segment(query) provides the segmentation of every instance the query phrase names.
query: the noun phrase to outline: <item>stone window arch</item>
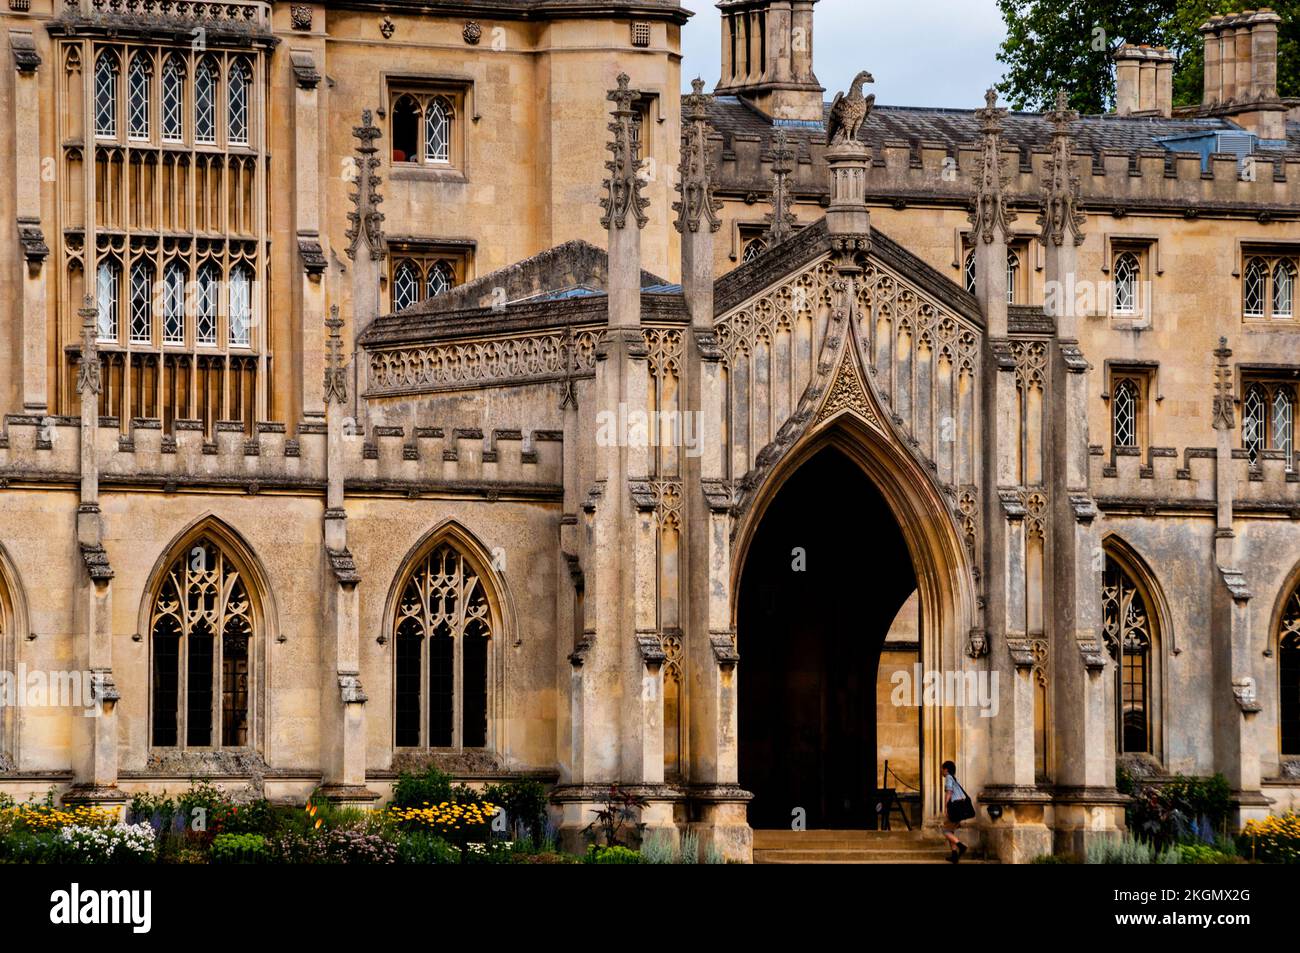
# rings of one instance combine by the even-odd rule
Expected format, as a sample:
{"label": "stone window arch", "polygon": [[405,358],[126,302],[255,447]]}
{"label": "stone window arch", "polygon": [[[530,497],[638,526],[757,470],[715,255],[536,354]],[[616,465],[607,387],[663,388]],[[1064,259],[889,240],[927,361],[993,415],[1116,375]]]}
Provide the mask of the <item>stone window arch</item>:
{"label": "stone window arch", "polygon": [[1115,384],[1112,400],[1113,439],[1115,448],[1132,448],[1138,446],[1139,389],[1135,381],[1124,377]]}
{"label": "stone window arch", "polygon": [[163,68],[161,90],[161,109],[162,139],[167,142],[181,142],[184,138],[184,116],[186,68],[184,59],[177,54],[168,55]]}
{"label": "stone window arch", "polygon": [[492,748],[494,699],[498,661],[494,656],[495,644],[501,625],[498,599],[491,586],[483,562],[456,534],[442,533],[422,547],[403,573],[392,615],[390,635],[394,646],[394,742],[396,747],[461,750]]}
{"label": "stone window arch", "polygon": [[197,144],[215,144],[217,140],[217,104],[219,77],[219,67],[212,57],[208,56],[201,59],[195,71],[194,90],[194,137]]}
{"label": "stone window arch", "polygon": [[415,305],[420,299],[420,269],[416,263],[408,259],[404,259],[395,265],[392,286],[392,305],[393,311],[402,311]]}
{"label": "stone window arch", "polygon": [[210,749],[246,748],[254,746],[255,680],[261,676],[254,665],[265,633],[258,592],[248,566],[221,533],[209,530],[192,534],[172,551],[150,594],[148,604],[148,632],[150,640],[151,711],[150,744],[157,748]]}
{"label": "stone window arch", "polygon": [[1106,546],[1102,582],[1103,637],[1106,648],[1114,663],[1116,746],[1118,753],[1158,753],[1161,701],[1160,696],[1160,622],[1152,590],[1136,560],[1113,538]]}
{"label": "stone window arch", "polygon": [[454,266],[446,260],[440,259],[430,265],[426,279],[426,297],[432,298],[442,294],[454,287],[456,278]]}
{"label": "stone window arch", "polygon": [[153,300],[154,268],[147,258],[141,257],[134,262],[131,269],[129,303],[129,335],[132,343],[152,344],[153,336],[153,315],[152,310]]}
{"label": "stone window arch", "polygon": [[227,80],[227,143],[234,145],[247,145],[249,141],[249,116],[250,104],[249,100],[252,84],[252,71],[246,59],[238,58],[231,62]]}
{"label": "stone window arch", "polygon": [[452,141],[452,128],[455,113],[453,104],[447,97],[438,95],[430,98],[424,110],[424,158],[426,162],[437,164],[447,164],[451,163]]}
{"label": "stone window arch", "polygon": [[97,340],[106,343],[117,343],[119,332],[119,301],[121,281],[121,266],[114,257],[105,257],[99,261],[96,274]]}
{"label": "stone window arch", "polygon": [[1294,293],[1296,274],[1296,268],[1290,260],[1284,259],[1279,259],[1274,266],[1272,273],[1272,317],[1280,319],[1288,319],[1294,316]]}
{"label": "stone window arch", "polygon": [[1252,466],[1259,466],[1265,451],[1277,451],[1284,457],[1286,470],[1293,470],[1295,466],[1294,446],[1296,393],[1294,383],[1284,380],[1256,380],[1247,384],[1242,402],[1242,447],[1246,451]]}

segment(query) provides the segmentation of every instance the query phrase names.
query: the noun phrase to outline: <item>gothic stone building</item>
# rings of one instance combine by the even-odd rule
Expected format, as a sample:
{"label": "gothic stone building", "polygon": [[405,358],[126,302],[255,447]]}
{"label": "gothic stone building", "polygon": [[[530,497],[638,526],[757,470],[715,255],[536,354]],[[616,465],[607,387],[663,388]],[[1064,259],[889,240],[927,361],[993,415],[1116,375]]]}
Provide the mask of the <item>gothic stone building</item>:
{"label": "gothic stone building", "polygon": [[[1006,861],[1082,847],[1123,827],[1116,766],[1147,775],[1224,773],[1239,819],[1295,808],[1300,797],[1300,495],[1295,438],[1300,327],[1294,301],[1300,241],[1300,124],[1275,89],[1277,17],[1267,9],[1208,22],[1204,105],[1171,110],[1171,56],[1161,49],[1121,48],[1115,115],[1007,114],[991,96],[980,111],[874,106],[864,74],[832,109],[812,69],[814,0],[724,0],[720,82],[682,98],[681,32],[691,14],[673,0],[224,0],[6,0],[0,80],[0,301],[0,670],[0,791],[115,804],[137,791],[181,791],[194,776],[274,798],[381,804],[399,770],[435,764],[469,782],[536,776],[552,786],[558,830],[573,844],[611,782],[646,796],[645,824],[748,859],[755,827],[871,827],[875,787],[891,786],[929,824],[941,805],[939,764],[950,757],[982,805],[977,834]],[[63,698],[69,675],[85,673],[90,697]]]}

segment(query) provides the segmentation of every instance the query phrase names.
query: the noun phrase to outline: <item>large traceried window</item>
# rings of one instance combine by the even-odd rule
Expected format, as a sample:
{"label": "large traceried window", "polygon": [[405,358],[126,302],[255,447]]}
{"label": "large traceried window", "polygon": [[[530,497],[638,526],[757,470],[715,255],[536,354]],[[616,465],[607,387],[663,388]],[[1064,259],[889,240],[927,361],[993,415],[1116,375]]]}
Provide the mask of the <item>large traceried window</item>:
{"label": "large traceried window", "polygon": [[162,129],[162,139],[167,142],[182,142],[184,137],[185,64],[179,56],[172,55],[167,58],[162,75],[161,115]]}
{"label": "large traceried window", "polygon": [[97,316],[97,340],[106,343],[116,342],[118,338],[119,317],[119,301],[121,269],[117,262],[111,259],[101,260],[97,270],[96,290]]}
{"label": "large traceried window", "polygon": [[246,579],[216,541],[205,536],[184,548],[168,569],[153,600],[150,617],[152,661],[152,745],[158,747],[218,748],[250,745],[250,702],[252,646],[255,633],[255,617]]}
{"label": "large traceried window", "polygon": [[241,59],[231,62],[227,85],[228,117],[228,140],[229,144],[247,145],[249,140],[249,92],[251,84],[251,71],[246,61]]}
{"label": "large traceried window", "polygon": [[140,52],[132,58],[128,75],[127,96],[128,136],[133,139],[148,140],[150,136],[151,120],[151,110],[152,60],[148,53]]}
{"label": "large traceried window", "polygon": [[195,142],[213,145],[216,141],[216,112],[218,68],[212,58],[203,58],[196,69],[194,87],[195,111],[194,128]]}
{"label": "large traceried window", "polygon": [[1152,728],[1153,702],[1153,655],[1157,642],[1155,622],[1143,593],[1125,567],[1112,555],[1107,553],[1102,584],[1103,634],[1107,649],[1115,662],[1116,736],[1118,752],[1153,752]]}
{"label": "large traceried window", "polygon": [[488,682],[490,642],[493,634],[493,613],[483,579],[464,554],[449,542],[439,543],[416,563],[405,582],[394,618],[395,664],[395,743],[398,747],[483,748],[488,744]]}
{"label": "large traceried window", "polygon": [[1279,690],[1280,749],[1282,755],[1300,755],[1300,583],[1286,601],[1280,625],[1279,637]]}
{"label": "large traceried window", "polygon": [[113,52],[107,50],[100,53],[96,61],[94,80],[94,124],[96,137],[116,138],[117,134],[118,87],[119,61],[117,55]]}
{"label": "large traceried window", "polygon": [[1295,468],[1294,446],[1296,390],[1294,385],[1285,381],[1256,381],[1247,384],[1242,404],[1242,446],[1247,452],[1252,465],[1258,465],[1265,450],[1278,451],[1283,455],[1288,471]]}

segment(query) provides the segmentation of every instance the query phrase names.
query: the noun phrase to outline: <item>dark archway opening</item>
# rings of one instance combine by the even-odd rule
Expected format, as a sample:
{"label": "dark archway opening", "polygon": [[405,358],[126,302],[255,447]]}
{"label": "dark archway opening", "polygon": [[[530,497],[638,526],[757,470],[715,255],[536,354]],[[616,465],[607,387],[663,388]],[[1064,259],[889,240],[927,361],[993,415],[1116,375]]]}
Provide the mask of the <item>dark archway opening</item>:
{"label": "dark archway opening", "polygon": [[740,582],[737,623],[739,698],[739,780],[754,795],[748,814],[754,828],[790,828],[794,810],[802,807],[808,828],[872,828],[876,826],[877,748],[877,676],[882,648],[894,618],[916,588],[915,574],[905,539],[885,499],[861,468],[837,449],[825,449],[810,459],[785,483],[767,509],[749,547]]}

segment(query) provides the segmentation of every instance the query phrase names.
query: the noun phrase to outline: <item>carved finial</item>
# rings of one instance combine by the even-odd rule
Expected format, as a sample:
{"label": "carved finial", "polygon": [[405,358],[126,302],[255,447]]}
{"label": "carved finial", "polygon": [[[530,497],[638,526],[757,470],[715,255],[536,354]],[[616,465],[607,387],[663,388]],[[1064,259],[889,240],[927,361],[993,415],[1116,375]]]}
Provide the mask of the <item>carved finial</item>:
{"label": "carved finial", "polygon": [[344,324],[339,314],[338,304],[330,307],[330,316],[324,322],[328,332],[324,379],[324,399],[327,404],[331,403],[344,404],[347,400],[347,387],[340,331]]}
{"label": "carved finial", "polygon": [[683,129],[678,181],[675,187],[681,198],[673,204],[673,211],[677,213],[675,227],[679,233],[687,230],[697,232],[702,221],[708,221],[710,232],[715,232],[722,226],[718,213],[723,204],[713,195],[713,182],[714,168],[708,154],[708,112],[712,97],[703,93],[704,81],[698,78],[692,82],[692,92],[685,100],[683,110]]}
{"label": "carved finial", "polygon": [[787,238],[794,232],[795,217],[790,208],[791,203],[788,186],[788,177],[794,168],[795,152],[790,148],[786,131],[782,128],[778,128],[774,136],[772,147],[773,169],[775,180],[771,198],[772,211],[767,217],[769,226],[764,238],[766,245],[769,249]]}
{"label": "carved finial", "polygon": [[371,110],[367,109],[362,112],[362,125],[353,128],[353,135],[357,140],[355,166],[350,172],[355,175],[356,189],[349,197],[355,208],[348,213],[349,227],[345,233],[349,243],[345,251],[349,258],[355,260],[357,246],[363,240],[369,246],[371,259],[379,260],[387,251],[382,225],[385,216],[377,209],[383,199],[377,190],[382,180],[376,171],[380,166],[375,140],[381,137],[381,132],[373,123]]}
{"label": "carved finial", "polygon": [[101,388],[101,368],[97,345],[98,333],[98,309],[91,295],[86,295],[83,300],[83,307],[77,311],[82,320],[80,352],[78,362],[77,391],[84,397],[88,395],[97,395]]}
{"label": "carved finial", "polygon": [[1047,181],[1045,185],[1037,224],[1041,227],[1040,240],[1046,245],[1049,241],[1059,247],[1064,243],[1066,230],[1070,232],[1075,246],[1084,242],[1083,228],[1087,216],[1079,209],[1080,181],[1077,174],[1071,126],[1079,117],[1078,112],[1069,108],[1067,95],[1062,88],[1057,93],[1055,110],[1045,115],[1053,126],[1052,151],[1047,163]]}
{"label": "carved finial", "polygon": [[628,75],[619,74],[617,88],[608,92],[607,99],[616,104],[612,114],[613,120],[608,126],[615,139],[606,146],[614,156],[604,164],[611,176],[603,183],[608,194],[600,201],[605,213],[601,220],[602,226],[608,229],[611,225],[618,229],[625,229],[629,212],[635,217],[638,228],[644,228],[648,221],[643,211],[651,202],[641,196],[642,180],[640,176],[641,162],[638,157],[640,128],[637,114],[631,105],[640,98],[640,92],[630,88]]}
{"label": "carved finial", "polygon": [[1003,172],[1000,138],[1002,128],[1001,121],[1008,111],[996,106],[997,92],[991,88],[985,94],[986,107],[975,114],[982,126],[982,150],[978,161],[976,187],[968,217],[977,235],[986,243],[994,241],[996,227],[1000,226],[1005,237],[1016,217],[1008,205],[1004,190],[1009,180]]}
{"label": "carved finial", "polygon": [[1235,425],[1235,401],[1232,370],[1228,362],[1233,352],[1227,347],[1227,337],[1220,337],[1219,346],[1213,353],[1216,359],[1215,378],[1215,394],[1213,414],[1213,427],[1217,430],[1232,430]]}

